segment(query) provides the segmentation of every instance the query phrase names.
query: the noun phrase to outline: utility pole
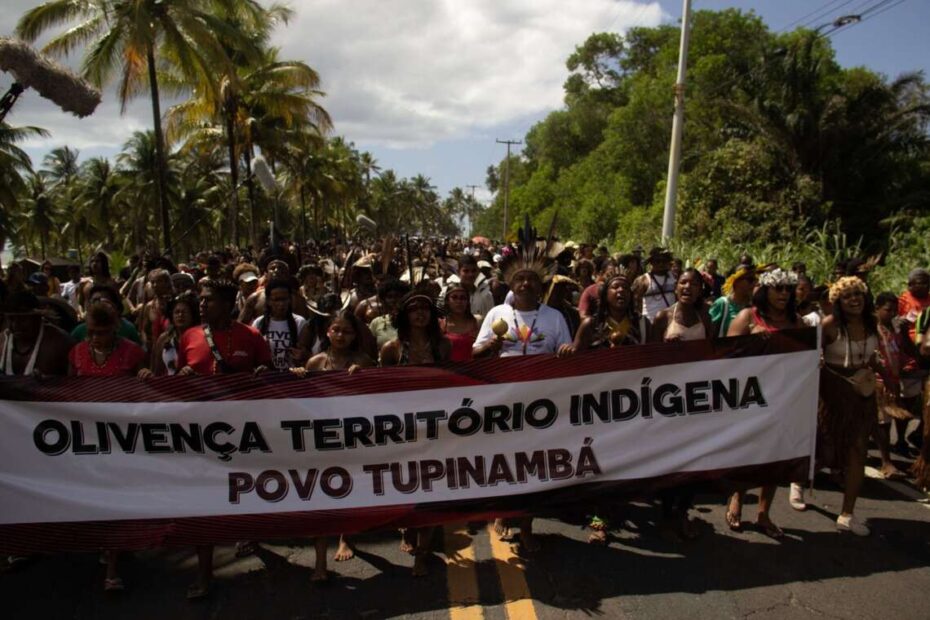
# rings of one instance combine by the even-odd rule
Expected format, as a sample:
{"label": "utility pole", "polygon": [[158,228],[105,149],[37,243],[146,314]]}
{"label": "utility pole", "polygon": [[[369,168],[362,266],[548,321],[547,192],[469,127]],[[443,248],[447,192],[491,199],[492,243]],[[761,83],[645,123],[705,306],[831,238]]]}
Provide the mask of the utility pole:
{"label": "utility pole", "polygon": [[675,98],[675,111],[674,111],[666,192],[663,221],[662,234],[663,242],[674,236],[675,228],[675,215],[677,195],[677,188],[681,156],[681,146],[684,112],[685,79],[690,29],[690,20],[691,0],[683,0],[682,21],[681,27],[679,61],[676,83],[674,88]]}
{"label": "utility pole", "polygon": [[[473,230],[473,226],[471,213],[471,209],[469,209],[468,214],[468,236],[471,237]],[[480,186],[476,185],[467,185],[465,186],[471,190],[472,207],[474,206],[475,196],[475,190]]]}
{"label": "utility pole", "polygon": [[503,228],[501,238],[502,242],[506,237],[507,233],[508,221],[509,193],[509,165],[511,150],[511,145],[521,145],[523,141],[515,140],[503,140],[497,139],[496,142],[500,144],[506,144],[507,148],[507,156],[505,162],[504,185],[504,205]]}

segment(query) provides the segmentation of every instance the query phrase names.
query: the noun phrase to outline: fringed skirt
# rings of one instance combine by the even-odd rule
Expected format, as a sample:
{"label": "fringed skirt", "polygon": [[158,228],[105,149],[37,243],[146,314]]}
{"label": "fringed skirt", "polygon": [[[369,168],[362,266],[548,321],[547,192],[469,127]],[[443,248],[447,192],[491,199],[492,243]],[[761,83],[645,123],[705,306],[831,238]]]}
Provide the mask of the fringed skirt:
{"label": "fringed skirt", "polygon": [[915,478],[915,483],[918,488],[923,489],[930,487],[930,436],[930,395],[930,378],[924,381],[923,391],[922,414],[924,423],[923,428],[923,441],[919,457],[912,466],[911,472]]}
{"label": "fringed skirt", "polygon": [[849,452],[854,446],[863,445],[873,427],[877,421],[878,409],[875,395],[864,397],[858,394],[851,383],[844,378],[852,376],[858,369],[832,368],[820,370],[820,396],[818,412],[818,438],[817,459],[819,466],[841,468],[846,466]]}

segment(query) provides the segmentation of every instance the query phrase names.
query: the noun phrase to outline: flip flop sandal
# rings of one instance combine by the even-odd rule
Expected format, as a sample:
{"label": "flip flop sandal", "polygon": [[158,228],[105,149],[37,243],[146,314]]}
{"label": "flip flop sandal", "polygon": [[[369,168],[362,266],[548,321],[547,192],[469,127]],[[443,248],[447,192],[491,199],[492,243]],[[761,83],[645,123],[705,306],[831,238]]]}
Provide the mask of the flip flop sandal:
{"label": "flip flop sandal", "polygon": [[236,543],[235,556],[237,558],[244,558],[255,554],[258,547],[257,543],[250,541]]}
{"label": "flip flop sandal", "polygon": [[186,599],[189,601],[201,600],[207,597],[210,593],[210,586],[202,586],[198,584],[193,584],[188,589],[186,593]]}
{"label": "flip flop sandal", "polygon": [[782,529],[770,521],[769,522],[763,523],[757,522],[756,525],[760,532],[769,537],[775,540],[783,539],[785,535]]}

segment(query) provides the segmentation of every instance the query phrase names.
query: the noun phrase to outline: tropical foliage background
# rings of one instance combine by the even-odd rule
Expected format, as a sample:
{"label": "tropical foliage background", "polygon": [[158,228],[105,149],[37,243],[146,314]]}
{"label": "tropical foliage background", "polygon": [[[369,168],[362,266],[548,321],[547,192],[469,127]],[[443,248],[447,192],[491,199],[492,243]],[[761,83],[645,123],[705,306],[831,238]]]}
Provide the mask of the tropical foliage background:
{"label": "tropical foliage background", "polygon": [[[715,257],[732,266],[744,250],[760,261],[804,260],[818,278],[829,276],[836,261],[855,255],[884,255],[877,277],[891,281],[917,264],[930,264],[927,233],[930,229],[930,99],[923,75],[908,73],[890,78],[859,67],[842,69],[835,60],[829,39],[807,29],[775,34],[754,14],[730,10],[718,12],[700,11],[694,15],[689,56],[683,148],[676,237],[672,245],[683,258]],[[509,235],[528,214],[538,227],[545,227],[558,209],[562,236],[625,250],[659,243],[679,42],[678,27],[634,28],[625,35],[594,33],[568,58],[563,109],[552,112],[526,134],[524,152],[510,161]],[[478,220],[477,230],[490,236],[500,236],[503,217],[502,195]],[[488,169],[488,185],[495,190],[501,182],[504,161]]]}
{"label": "tropical foliage background", "polygon": [[[48,136],[41,128],[0,125],[0,246],[9,239],[19,251],[35,256],[57,255],[75,247],[83,258],[98,246],[122,254],[147,250],[159,253],[169,248],[183,258],[198,250],[229,245],[260,245],[276,216],[278,228],[299,241],[355,230],[356,215],[367,214],[383,232],[458,235],[464,215],[475,215],[482,205],[458,188],[442,198],[427,177],[400,178],[393,170],[382,170],[375,157],[332,133],[332,122],[321,102],[320,75],[304,62],[284,59],[269,42],[274,29],[286,26],[292,10],[275,3],[265,6],[253,0],[162,0],[158,2],[51,0],[22,15],[15,33],[27,42],[52,35],[41,51],[51,55],[81,54],[81,75],[97,87],[114,89],[123,107],[134,97],[146,96],[152,105],[152,130],[134,133],[112,161],[102,158],[80,159],[80,152],[66,146],[52,149],[42,162],[33,162],[18,145],[31,136]],[[259,154],[269,167],[277,187],[264,188],[251,172]],[[163,97],[181,102],[162,110]]]}
{"label": "tropical foliage background", "polygon": [[[35,163],[18,146],[26,137],[43,135],[42,128],[0,126],[0,236],[31,255],[55,254],[77,247],[83,256],[96,246],[123,253],[171,248],[176,255],[226,244],[260,244],[272,218],[292,239],[307,240],[353,229],[356,215],[368,215],[382,232],[458,235],[465,216],[475,223],[473,232],[495,238],[512,236],[525,214],[543,228],[558,209],[560,237],[605,244],[615,251],[659,242],[678,43],[677,25],[633,29],[624,34],[594,33],[567,60],[564,105],[530,129],[510,164],[509,230],[503,231],[502,161],[488,169],[487,186],[496,198],[487,209],[458,187],[442,198],[425,175],[402,178],[334,133],[315,69],[300,61],[284,59],[270,41],[274,29],[285,27],[293,14],[286,6],[246,0],[95,0],[52,0],[25,13],[17,24],[17,35],[29,41],[52,35],[42,51],[53,55],[80,54],[83,77],[127,102],[138,95],[151,101],[153,129],[133,135],[114,159],[89,158],[63,145]],[[675,250],[692,259],[716,257],[726,265],[747,249],[759,260],[806,260],[815,275],[826,276],[836,261],[854,254],[883,255],[877,276],[890,281],[915,263],[930,264],[930,95],[922,74],[883,76],[860,67],[843,69],[835,60],[829,39],[807,29],[773,33],[755,14],[728,10],[694,13],[688,73],[686,119]],[[250,173],[259,155],[268,163],[278,185],[268,190]],[[161,100],[180,101],[163,111]]]}

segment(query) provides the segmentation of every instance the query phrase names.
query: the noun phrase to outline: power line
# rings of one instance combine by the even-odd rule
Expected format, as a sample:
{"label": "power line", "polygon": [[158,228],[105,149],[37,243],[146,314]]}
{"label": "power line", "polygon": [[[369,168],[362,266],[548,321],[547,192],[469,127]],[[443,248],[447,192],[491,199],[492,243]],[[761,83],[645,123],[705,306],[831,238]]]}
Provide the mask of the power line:
{"label": "power line", "polygon": [[[841,1],[842,0],[832,0],[826,4],[820,7],[791,22],[780,29],[777,33],[783,32],[787,30],[791,27],[815,15],[815,14],[819,15],[828,13],[835,9],[827,7]],[[849,0],[850,3],[853,0]],[[840,8],[839,6],[834,8]]]}
{"label": "power line", "polygon": [[792,22],[774,34],[779,34],[798,23],[803,22],[799,27],[800,28],[808,26],[813,23],[817,22],[847,5],[853,2],[853,0],[847,0],[835,6],[829,6],[837,3],[837,0],[833,1],[817,10],[812,13],[809,13],[803,17]]}
{"label": "power line", "polygon": [[[639,22],[644,13],[646,8],[652,4],[651,0],[639,5],[639,9],[636,15],[628,29],[640,25]],[[615,17],[606,31],[610,32],[624,13],[623,9],[625,5],[621,5],[620,9]]]}
{"label": "power line", "polygon": [[888,11],[897,6],[907,1],[905,0],[897,0],[897,1],[881,10],[865,17],[862,21],[876,17],[881,14]]}
{"label": "power line", "polygon": [[821,35],[824,38],[831,38],[840,31],[845,30],[854,25],[867,21],[904,3],[907,0],[879,0],[877,3],[855,16],[856,20],[841,24]]}

